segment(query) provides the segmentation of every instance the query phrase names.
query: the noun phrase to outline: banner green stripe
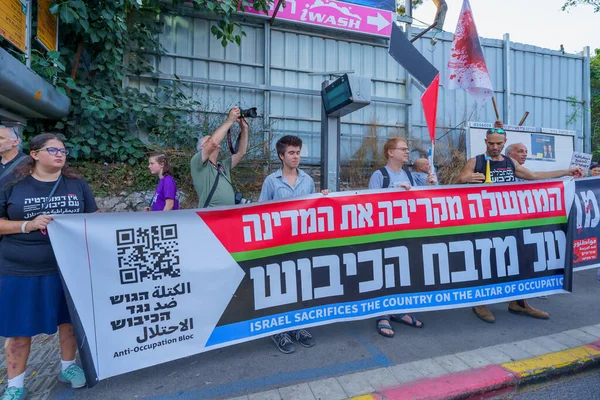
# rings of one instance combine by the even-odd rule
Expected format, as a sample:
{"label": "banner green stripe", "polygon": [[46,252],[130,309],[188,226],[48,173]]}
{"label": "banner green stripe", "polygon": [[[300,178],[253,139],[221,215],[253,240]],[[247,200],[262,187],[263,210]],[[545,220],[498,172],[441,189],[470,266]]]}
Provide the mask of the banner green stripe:
{"label": "banner green stripe", "polygon": [[234,260],[238,262],[261,258],[300,251],[322,248],[337,247],[386,241],[397,239],[413,238],[450,235],[455,234],[459,234],[524,228],[567,223],[567,216],[563,217],[555,217],[485,224],[486,223],[479,224],[445,228],[436,228],[413,230],[402,230],[385,233],[351,237],[318,240],[286,245],[264,249],[233,253],[230,254]]}

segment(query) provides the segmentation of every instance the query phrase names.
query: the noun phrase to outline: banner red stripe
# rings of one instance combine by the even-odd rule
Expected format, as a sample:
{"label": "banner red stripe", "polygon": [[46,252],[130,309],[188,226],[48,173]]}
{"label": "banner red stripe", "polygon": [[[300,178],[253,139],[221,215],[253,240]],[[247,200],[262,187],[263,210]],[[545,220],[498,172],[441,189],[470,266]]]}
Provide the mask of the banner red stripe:
{"label": "banner red stripe", "polygon": [[341,196],[320,196],[308,199],[261,203],[250,206],[224,210],[201,210],[198,214],[230,253],[255,250],[303,242],[387,233],[399,230],[411,230],[465,226],[475,224],[518,221],[532,219],[567,216],[564,201],[564,189],[561,181],[526,184],[451,187],[432,190],[388,191]]}

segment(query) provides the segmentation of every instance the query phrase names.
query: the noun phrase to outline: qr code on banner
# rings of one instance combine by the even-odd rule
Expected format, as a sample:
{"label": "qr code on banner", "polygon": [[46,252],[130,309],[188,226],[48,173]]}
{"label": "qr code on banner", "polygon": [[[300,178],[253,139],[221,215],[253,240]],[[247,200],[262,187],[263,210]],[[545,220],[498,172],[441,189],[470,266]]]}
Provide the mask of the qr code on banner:
{"label": "qr code on banner", "polygon": [[118,261],[121,284],[129,284],[141,282],[149,279],[157,280],[169,277],[180,277],[180,262],[177,224],[153,226],[149,228],[130,228],[116,231]]}

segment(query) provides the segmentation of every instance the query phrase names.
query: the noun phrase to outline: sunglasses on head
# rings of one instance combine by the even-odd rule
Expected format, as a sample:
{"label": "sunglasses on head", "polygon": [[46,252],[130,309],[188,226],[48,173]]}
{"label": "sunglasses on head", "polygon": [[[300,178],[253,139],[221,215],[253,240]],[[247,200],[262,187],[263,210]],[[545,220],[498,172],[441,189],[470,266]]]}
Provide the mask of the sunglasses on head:
{"label": "sunglasses on head", "polygon": [[497,133],[497,134],[506,135],[506,133],[503,129],[499,128],[489,128],[486,133],[487,135]]}

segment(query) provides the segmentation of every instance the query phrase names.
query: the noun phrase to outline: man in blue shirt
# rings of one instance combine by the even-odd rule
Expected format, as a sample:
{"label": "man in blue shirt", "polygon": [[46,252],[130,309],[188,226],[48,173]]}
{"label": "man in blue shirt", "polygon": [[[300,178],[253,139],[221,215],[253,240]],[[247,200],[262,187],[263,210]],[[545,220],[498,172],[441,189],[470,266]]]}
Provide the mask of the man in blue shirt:
{"label": "man in blue shirt", "polygon": [[[264,181],[259,199],[259,201],[273,200],[277,200],[308,195],[315,193],[315,185],[313,179],[298,167],[300,162],[300,156],[302,145],[302,140],[296,136],[288,135],[279,139],[276,144],[276,148],[278,156],[282,163],[282,167],[275,172],[269,175]],[[294,353],[295,347],[292,338],[305,347],[312,347],[315,343],[310,333],[303,329],[275,334],[271,337],[279,350],[285,354]],[[330,190],[322,190],[321,193],[327,195]]]}
{"label": "man in blue shirt", "polygon": [[429,175],[430,171],[430,166],[428,158],[419,158],[414,161],[413,166],[413,171],[412,176],[416,186],[425,186],[427,183],[427,179]]}

